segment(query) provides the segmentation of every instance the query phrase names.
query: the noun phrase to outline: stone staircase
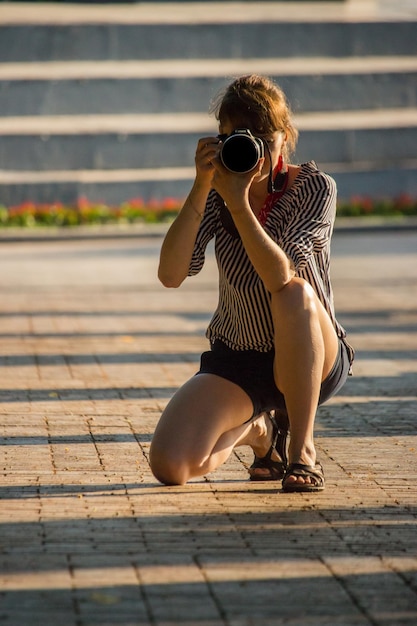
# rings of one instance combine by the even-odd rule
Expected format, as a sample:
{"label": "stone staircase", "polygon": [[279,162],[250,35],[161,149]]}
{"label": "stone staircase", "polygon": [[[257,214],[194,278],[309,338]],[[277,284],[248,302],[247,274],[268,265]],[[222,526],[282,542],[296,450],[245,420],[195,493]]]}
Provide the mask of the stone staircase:
{"label": "stone staircase", "polygon": [[365,0],[360,11],[358,2],[288,3],[273,2],[221,3],[141,3],[133,5],[0,4],[0,204],[13,205],[27,200],[70,202],[80,196],[110,204],[137,197],[158,199],[185,196],[192,180],[196,138],[217,132],[215,121],[206,114],[211,97],[234,76],[255,71],[275,77],[289,97],[301,135],[295,161],[313,160],[336,178],[341,199],[357,195],[396,196],[402,193],[417,194],[417,10],[386,7]]}

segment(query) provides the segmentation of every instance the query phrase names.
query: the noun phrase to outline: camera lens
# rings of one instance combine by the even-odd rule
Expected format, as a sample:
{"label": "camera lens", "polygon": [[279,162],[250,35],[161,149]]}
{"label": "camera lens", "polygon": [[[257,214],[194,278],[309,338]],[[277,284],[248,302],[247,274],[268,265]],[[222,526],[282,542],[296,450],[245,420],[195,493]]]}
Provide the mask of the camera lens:
{"label": "camera lens", "polygon": [[230,171],[238,173],[245,173],[251,171],[257,164],[263,153],[262,149],[263,145],[261,140],[252,136],[250,131],[238,131],[229,135],[223,144],[220,153],[220,157],[224,166]]}

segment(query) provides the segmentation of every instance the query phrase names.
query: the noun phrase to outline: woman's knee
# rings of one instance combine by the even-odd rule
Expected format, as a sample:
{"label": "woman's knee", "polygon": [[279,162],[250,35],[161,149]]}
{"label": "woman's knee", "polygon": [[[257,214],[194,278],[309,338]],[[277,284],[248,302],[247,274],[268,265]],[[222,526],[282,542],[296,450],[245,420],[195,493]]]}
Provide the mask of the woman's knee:
{"label": "woman's knee", "polygon": [[302,278],[294,277],[284,288],[277,292],[272,293],[272,306],[285,313],[293,314],[299,311],[307,313],[315,313],[317,309],[316,295],[311,285]]}
{"label": "woman's knee", "polygon": [[171,455],[168,450],[159,451],[156,447],[151,445],[150,454],[150,467],[153,474],[158,481],[166,485],[183,485],[190,479],[189,469],[184,460],[175,455]]}

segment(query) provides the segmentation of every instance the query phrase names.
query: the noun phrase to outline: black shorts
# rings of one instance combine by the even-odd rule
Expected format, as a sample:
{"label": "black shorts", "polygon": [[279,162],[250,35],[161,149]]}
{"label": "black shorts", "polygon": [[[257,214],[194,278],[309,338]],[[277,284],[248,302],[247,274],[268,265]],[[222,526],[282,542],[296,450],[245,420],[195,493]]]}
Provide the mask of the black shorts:
{"label": "black shorts", "polygon": [[[237,351],[230,349],[222,341],[215,341],[210,351],[204,352],[201,356],[200,369],[198,373],[211,373],[224,378],[236,384],[244,390],[251,399],[254,409],[252,417],[265,411],[278,410],[286,412],[285,398],[275,384],[273,372],[274,350],[265,353],[253,350]],[[348,353],[345,345],[340,339],[340,347],[338,355],[331,371],[321,385],[321,390],[319,400],[319,405],[324,403],[337,393],[345,383],[350,370],[350,363]]]}

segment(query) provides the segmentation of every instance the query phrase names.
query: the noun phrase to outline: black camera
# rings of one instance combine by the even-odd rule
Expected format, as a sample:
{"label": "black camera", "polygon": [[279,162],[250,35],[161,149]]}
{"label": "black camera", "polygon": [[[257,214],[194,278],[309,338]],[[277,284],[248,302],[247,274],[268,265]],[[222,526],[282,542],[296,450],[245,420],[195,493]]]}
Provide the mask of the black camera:
{"label": "black camera", "polygon": [[223,164],[229,171],[237,173],[246,173],[255,168],[259,161],[264,155],[264,145],[262,139],[253,136],[249,129],[236,129],[229,135],[218,135],[223,142],[220,151],[220,158]]}

